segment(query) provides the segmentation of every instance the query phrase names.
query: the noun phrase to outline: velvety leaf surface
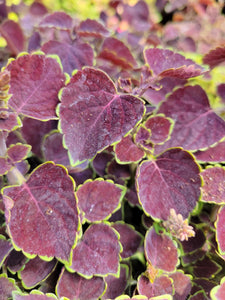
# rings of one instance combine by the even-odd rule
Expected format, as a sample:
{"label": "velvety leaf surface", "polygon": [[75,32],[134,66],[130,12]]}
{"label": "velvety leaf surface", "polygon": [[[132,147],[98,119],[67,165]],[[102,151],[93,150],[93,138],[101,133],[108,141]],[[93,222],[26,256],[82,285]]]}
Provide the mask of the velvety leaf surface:
{"label": "velvety leaf surface", "polygon": [[144,53],[146,63],[148,63],[150,68],[153,72],[155,76],[159,76],[160,79],[164,77],[173,77],[182,79],[186,79],[200,75],[203,71],[202,67],[194,63],[194,61],[185,58],[184,56],[167,49],[151,48],[145,50]]}
{"label": "velvety leaf surface", "polygon": [[126,163],[137,162],[141,160],[144,156],[145,155],[144,151],[138,148],[134,143],[131,135],[127,135],[126,137],[122,138],[120,142],[115,145],[115,152],[117,160],[122,163]]}
{"label": "velvety leaf surface", "polygon": [[3,131],[7,131],[9,132],[14,130],[22,126],[20,118],[13,112],[12,112],[5,108],[1,108],[0,113],[0,130]]}
{"label": "velvety leaf surface", "polygon": [[105,175],[106,175],[106,169],[107,165],[114,157],[113,153],[111,153],[107,151],[103,151],[99,153],[95,156],[95,157],[92,162],[92,165],[96,173],[102,177]]}
{"label": "velvety leaf surface", "polygon": [[109,37],[105,39],[103,43],[99,54],[98,57],[103,59],[108,60],[115,65],[120,67],[124,69],[131,69],[137,66],[137,63],[128,47],[121,41],[113,37]]}
{"label": "velvety leaf surface", "polygon": [[12,166],[12,165],[8,163],[8,160],[4,157],[0,157],[0,175],[4,175],[5,174],[9,171]]}
{"label": "velvety leaf surface", "polygon": [[12,54],[16,55],[23,51],[24,49],[25,40],[23,32],[19,24],[12,20],[6,20],[1,24],[0,28],[0,32],[7,42],[7,44],[12,53]]}
{"label": "velvety leaf surface", "polygon": [[217,219],[215,224],[216,230],[216,238],[218,245],[218,247],[220,254],[224,255],[225,253],[225,206],[221,206],[217,214]]}
{"label": "velvety leaf surface", "polygon": [[211,290],[210,295],[212,299],[213,300],[222,300],[224,299],[225,291],[225,283],[224,276],[221,281],[221,284],[215,287]]}
{"label": "velvety leaf surface", "polygon": [[107,285],[106,291],[102,297],[100,298],[103,300],[114,299],[118,296],[123,294],[128,282],[128,271],[126,266],[125,265],[121,265],[120,268],[120,275],[118,278],[114,276],[110,275],[106,276],[104,279]]}
{"label": "velvety leaf surface", "polygon": [[11,242],[10,241],[5,239],[4,237],[0,235],[0,269],[5,259],[12,249],[12,247],[13,247]]}
{"label": "velvety leaf surface", "polygon": [[77,189],[76,195],[78,200],[78,206],[80,210],[84,213],[84,217],[90,222],[102,221],[107,218],[116,210],[120,208],[120,203],[126,192],[126,188],[122,186],[116,185],[111,181],[105,181],[102,179],[97,179],[93,181],[87,181]]}
{"label": "velvety leaf surface", "polygon": [[5,274],[1,274],[0,277],[0,292],[1,290],[0,298],[1,300],[10,299],[12,296],[12,291],[18,290],[18,288],[15,283],[15,280],[7,277]]}
{"label": "velvety leaf surface", "polygon": [[24,54],[11,62],[7,67],[11,75],[9,93],[13,95],[9,100],[9,104],[18,114],[22,114],[36,119],[43,120],[56,119],[55,111],[58,100],[58,91],[64,86],[65,76],[58,62],[54,59],[41,54]]}
{"label": "velvety leaf surface", "polygon": [[14,249],[13,249],[8,256],[5,264],[8,269],[13,273],[18,272],[24,266],[28,259],[22,252],[23,251],[17,251]]}
{"label": "velvety leaf surface", "polygon": [[155,218],[166,220],[169,215],[169,209],[174,208],[177,214],[181,214],[184,219],[188,217],[189,213],[194,209],[200,196],[201,179],[199,173],[200,171],[198,166],[191,154],[179,148],[173,148],[163,153],[154,161],[144,161],[138,168],[136,178],[137,190],[139,198],[145,212]]}
{"label": "velvety leaf surface", "polygon": [[191,290],[192,286],[191,280],[190,277],[183,273],[179,271],[169,275],[169,277],[173,279],[173,285],[175,290],[175,294],[173,296],[173,300],[183,300],[187,298]]}
{"label": "velvety leaf surface", "polygon": [[151,130],[146,128],[144,125],[145,124],[140,124],[138,127],[137,131],[134,136],[134,141],[138,146],[139,147],[144,149],[148,151],[148,152],[152,152],[153,150],[153,145],[150,140],[151,134]]}
{"label": "velvety leaf surface", "polygon": [[81,242],[77,245],[73,251],[73,255],[71,269],[87,277],[92,277],[93,275],[97,275],[104,276],[109,274],[113,275],[118,273],[119,267],[119,254],[121,250],[117,235],[113,229],[107,224],[100,223],[91,225],[85,232]]}
{"label": "velvety leaf surface", "polygon": [[55,259],[49,262],[47,261],[41,260],[38,256],[33,259],[29,260],[25,266],[25,267],[19,274],[20,277],[22,281],[24,287],[28,289],[33,287],[40,283],[43,280],[52,272],[56,265],[56,261]]}
{"label": "velvety leaf surface", "polygon": [[113,228],[117,230],[119,232],[120,236],[120,241],[123,248],[123,250],[121,254],[121,258],[124,259],[129,257],[135,254],[142,242],[142,238],[140,234],[134,230],[134,229],[131,225],[124,223],[119,222],[114,224],[113,223]]}
{"label": "velvety leaf surface", "polygon": [[194,265],[192,268],[193,268],[193,275],[197,278],[205,277],[206,278],[212,278],[222,269],[221,266],[207,256],[205,256],[202,260],[198,260]]}
{"label": "velvety leaf surface", "polygon": [[198,151],[195,153],[194,154],[198,161],[203,162],[209,162],[213,163],[220,162],[225,162],[225,141],[218,143],[217,145],[208,149],[204,151]]}
{"label": "velvety leaf surface", "polygon": [[25,159],[29,153],[31,149],[31,147],[30,145],[20,144],[19,143],[15,145],[10,145],[10,146],[7,150],[7,155],[10,160],[10,162],[14,164],[15,163],[19,162]]}
{"label": "velvety leaf surface", "polygon": [[79,35],[79,36],[88,37],[100,38],[109,36],[110,34],[106,27],[105,27],[99,22],[95,20],[89,19],[87,19],[81,22],[76,30]]}
{"label": "velvety leaf surface", "polygon": [[145,295],[150,298],[150,297],[154,297],[166,294],[173,294],[173,288],[172,279],[164,275],[157,277],[153,283],[150,282],[148,278],[143,275],[141,275],[138,279],[137,287],[140,294]]}
{"label": "velvety leaf surface", "polygon": [[114,158],[112,161],[107,164],[106,172],[108,175],[107,177],[111,178],[116,182],[118,183],[121,182],[121,184],[124,184],[124,180],[127,179],[129,179],[131,175],[129,165],[125,164],[118,164]]}
{"label": "velvety leaf surface", "polygon": [[43,18],[39,25],[39,27],[52,27],[65,30],[70,29],[71,29],[72,25],[72,19],[69,15],[64,12],[60,11],[58,11],[50,14]]}
{"label": "velvety leaf surface", "polygon": [[56,290],[58,297],[66,297],[71,300],[91,300],[98,299],[103,293],[105,289],[105,283],[102,277],[95,277],[95,276],[90,279],[87,279],[81,276],[76,273],[70,273],[64,269],[63,269],[60,275],[56,288]]}
{"label": "velvety leaf surface", "polygon": [[225,169],[221,167],[214,167],[210,168],[204,169],[201,175],[203,178],[204,184],[202,188],[202,201],[208,202],[210,203],[225,204]]}
{"label": "velvety leaf surface", "polygon": [[78,215],[74,191],[74,184],[64,168],[50,163],[45,163],[36,168],[25,183],[20,186],[8,187],[4,189],[4,201],[6,209],[6,220],[8,229],[14,245],[28,254],[36,254],[40,256],[52,257],[54,256],[62,260],[68,260],[70,255],[71,248],[73,247],[78,229]]}
{"label": "velvety leaf surface", "polygon": [[154,267],[158,269],[161,269],[167,272],[171,272],[175,270],[176,266],[178,263],[178,256],[177,247],[169,236],[164,234],[157,234],[152,226],[148,231],[145,238],[145,246],[144,244],[146,258],[149,263]]}
{"label": "velvety leaf surface", "polygon": [[225,61],[225,46],[219,46],[210,51],[203,57],[203,61],[204,63],[209,65],[211,69],[215,67],[221,63]]}
{"label": "velvety leaf surface", "polygon": [[[111,144],[121,139],[128,131],[132,129],[141,118],[144,111],[143,103],[136,97],[128,95],[121,95],[117,94],[114,84],[106,74],[102,71],[90,68],[85,68],[81,71],[78,71],[72,78],[69,84],[62,90],[61,99],[61,103],[58,110],[60,121],[60,128],[64,136],[65,146],[68,148],[72,166],[82,161],[91,158],[99,152]],[[72,127],[70,121],[73,120]]]}
{"label": "velvety leaf surface", "polygon": [[209,147],[222,139],[225,134],[225,123],[210,107],[208,98],[205,92],[200,86],[196,85],[197,86],[188,86],[179,89],[172,93],[164,103],[160,107],[158,113],[162,113],[175,120],[175,123],[171,137],[167,142],[162,145],[156,147],[156,152],[159,153],[164,150],[173,147],[180,146],[187,150],[198,150]]}
{"label": "velvety leaf surface", "polygon": [[49,41],[42,46],[41,50],[47,54],[56,54],[59,56],[62,63],[63,68],[64,72],[68,73],[70,75],[72,74],[73,70],[77,69],[81,70],[83,66],[92,66],[93,64],[93,59],[94,55],[92,47],[89,44],[76,41],[71,44],[64,43],[57,41]]}

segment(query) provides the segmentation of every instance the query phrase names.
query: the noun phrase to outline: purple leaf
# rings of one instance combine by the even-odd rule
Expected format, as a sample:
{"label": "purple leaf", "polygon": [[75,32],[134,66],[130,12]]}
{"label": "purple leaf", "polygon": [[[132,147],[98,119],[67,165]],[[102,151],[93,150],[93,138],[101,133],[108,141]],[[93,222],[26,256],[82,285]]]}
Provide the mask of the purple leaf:
{"label": "purple leaf", "polygon": [[145,241],[145,252],[146,258],[149,264],[154,267],[154,268],[163,270],[167,272],[172,272],[175,270],[176,266],[178,263],[178,254],[177,247],[169,236],[164,234],[157,234],[154,229],[155,228],[151,227],[146,234]]}
{"label": "purple leaf", "polygon": [[109,36],[110,34],[106,27],[104,26],[99,22],[95,20],[89,19],[87,19],[81,22],[76,30],[79,35],[79,36],[86,37],[100,38]]}
{"label": "purple leaf", "polygon": [[109,37],[104,40],[102,47],[98,56],[99,58],[104,59],[109,61],[115,65],[120,67],[123,69],[132,69],[137,66],[137,63],[129,49],[123,42],[113,37]]}
{"label": "purple leaf", "polygon": [[187,79],[191,77],[199,76],[204,70],[202,67],[194,63],[191,59],[187,59],[183,56],[170,50],[154,48],[144,50],[144,54],[146,63],[148,63],[150,68],[153,72],[154,76],[158,76],[160,80],[165,77],[173,77],[183,79]]}
{"label": "purple leaf", "polygon": [[33,259],[29,260],[24,269],[20,272],[19,271],[19,275],[25,288],[29,289],[35,286],[45,279],[52,272],[56,265],[56,260],[48,261],[41,260],[38,256]]}
{"label": "purple leaf", "polygon": [[221,255],[225,255],[225,206],[221,206],[217,214],[217,219],[215,224],[216,230],[216,238],[218,246],[219,252]]}
{"label": "purple leaf", "polygon": [[139,198],[145,212],[155,218],[166,220],[169,215],[169,211],[171,208],[175,209],[176,213],[181,215],[186,218],[196,205],[200,196],[201,179],[199,174],[200,172],[199,167],[190,153],[179,148],[173,148],[163,153],[154,161],[144,161],[138,168],[136,178],[137,189]]}
{"label": "purple leaf", "polygon": [[20,289],[16,286],[15,281],[16,280],[7,277],[6,274],[0,274],[0,289],[1,293],[0,298],[2,300],[9,299],[11,298],[12,300],[12,292]]}
{"label": "purple leaf", "polygon": [[5,259],[8,255],[12,249],[13,247],[10,241],[7,240],[3,237],[5,236],[0,235],[0,269]]}
{"label": "purple leaf", "polygon": [[60,275],[56,288],[57,293],[58,297],[66,297],[71,300],[90,300],[99,299],[103,293],[105,289],[105,284],[104,280],[100,277],[95,277],[95,276],[90,279],[87,279],[75,273],[75,274],[70,273],[64,269],[63,269]]}
{"label": "purple leaf", "polygon": [[2,36],[6,39],[8,46],[12,53],[12,54],[16,56],[17,55],[24,50],[24,46],[25,40],[22,29],[21,28],[19,25],[19,24],[12,20],[6,20],[1,24],[0,28],[0,32]]}
{"label": "purple leaf", "polygon": [[193,154],[195,155],[197,160],[201,162],[209,162],[214,163],[218,162],[222,163],[225,162],[225,141],[222,141],[215,146],[208,149],[204,151],[198,151],[195,153]]}
{"label": "purple leaf", "polygon": [[[144,112],[144,107],[142,101],[134,96],[128,95],[121,95],[117,94],[114,84],[108,76],[102,71],[91,68],[86,68],[81,71],[78,71],[71,79],[70,83],[62,90],[61,97],[61,103],[58,108],[58,113],[60,120],[60,129],[64,136],[65,145],[68,150],[72,165],[78,164],[82,161],[91,158],[99,152],[111,144],[119,140],[136,125],[141,118]],[[71,126],[70,120],[73,120],[73,126]]]}
{"label": "purple leaf", "polygon": [[204,63],[209,65],[211,69],[224,62],[225,60],[225,46],[221,46],[223,45],[216,47],[216,48],[211,50],[203,57],[203,61]]}
{"label": "purple leaf", "polygon": [[102,177],[106,174],[106,169],[107,165],[114,157],[113,153],[107,152],[109,151],[104,151],[98,154],[97,154],[93,160],[92,164],[94,169],[96,173]]}
{"label": "purple leaf", "polygon": [[39,33],[40,32],[34,32],[30,38],[29,40],[28,47],[28,52],[31,53],[33,51],[38,50],[41,46],[41,37]]}
{"label": "purple leaf", "polygon": [[10,145],[10,146],[7,150],[7,155],[9,159],[11,164],[17,163],[25,159],[28,155],[31,150],[31,146],[29,145],[21,144],[19,143],[15,145]]}
{"label": "purple leaf", "polygon": [[8,257],[7,256],[6,264],[5,264],[8,269],[13,273],[15,273],[19,271],[25,264],[28,259],[27,258],[22,252],[23,251],[16,251],[14,248],[10,253]]}
{"label": "purple leaf", "polygon": [[206,238],[204,233],[202,229],[198,228],[195,228],[195,236],[190,239],[186,241],[182,241],[181,243],[183,252],[184,254],[187,253],[193,253],[197,251],[195,250],[200,250],[202,248],[206,241]]}
{"label": "purple leaf", "polygon": [[210,293],[211,299],[216,300],[222,300],[224,299],[225,291],[225,277],[223,277],[221,281],[220,285],[218,285],[212,289]]}
{"label": "purple leaf", "polygon": [[0,174],[1,176],[6,174],[11,168],[12,166],[8,161],[6,158],[2,157],[0,157]]}
{"label": "purple leaf", "polygon": [[119,271],[119,254],[121,249],[116,232],[107,224],[100,223],[91,225],[85,232],[81,242],[77,245],[73,251],[73,256],[72,261],[71,270],[75,271],[87,277],[91,277],[94,275],[104,276],[109,274],[113,275],[117,275]]}
{"label": "purple leaf", "polygon": [[121,254],[121,258],[124,259],[134,255],[140,246],[142,242],[142,236],[137,232],[136,232],[132,226],[121,222],[116,222],[118,223],[113,224],[113,228],[117,230],[119,232],[120,236],[120,241],[123,248],[123,250]]}
{"label": "purple leaf", "polygon": [[13,95],[9,100],[8,104],[19,114],[22,114],[36,119],[43,120],[56,119],[55,111],[58,100],[58,91],[64,86],[65,76],[59,64],[54,58],[46,56],[42,54],[24,54],[13,61],[7,66],[7,70],[9,70],[11,75],[9,93]]}
{"label": "purple leaf", "polygon": [[28,255],[35,255],[44,256],[50,258],[54,256],[62,260],[69,260],[70,253],[75,241],[79,222],[76,201],[74,194],[74,183],[68,175],[66,169],[60,166],[55,165],[52,163],[45,163],[36,168],[25,183],[20,186],[8,187],[4,188],[4,202],[6,210],[6,221],[9,233],[16,248],[21,249]]}
{"label": "purple leaf", "polygon": [[0,131],[8,131],[8,132],[16,130],[17,128],[22,126],[21,120],[20,119],[15,113],[11,111],[6,108],[1,108],[0,111]]}
{"label": "purple leaf", "polygon": [[153,297],[159,296],[161,295],[168,294],[173,295],[173,288],[172,279],[169,278],[169,277],[162,275],[156,278],[154,282],[152,284],[146,276],[142,275],[138,278],[138,281],[137,286],[139,294],[146,295],[148,298]]}
{"label": "purple leaf", "polygon": [[43,28],[48,27],[52,28],[51,27],[64,30],[69,30],[72,28],[72,24],[73,20],[72,19],[69,15],[64,12],[62,12],[58,11],[48,15],[43,18],[39,25],[39,27]]}
{"label": "purple leaf", "polygon": [[93,181],[89,180],[79,187],[76,194],[78,201],[78,206],[81,211],[84,215],[85,219],[91,222],[101,221],[109,218],[112,213],[119,209],[121,200],[122,200],[126,192],[126,188],[122,186],[116,185],[111,181],[105,181],[101,178]]}
{"label": "purple leaf", "polygon": [[112,160],[112,161],[108,163],[106,170],[107,175],[108,175],[107,177],[111,178],[116,182],[121,182],[122,179],[122,184],[124,184],[123,180],[128,179],[131,177],[129,165],[125,164],[126,165],[118,164],[115,159]]}
{"label": "purple leaf", "polygon": [[192,286],[191,280],[189,276],[185,274],[180,271],[178,271],[174,273],[169,275],[170,279],[171,277],[173,281],[174,290],[175,288],[175,293],[173,296],[173,300],[183,300],[187,298],[191,290]]}
{"label": "purple leaf", "polygon": [[54,54],[58,55],[62,63],[63,68],[64,72],[67,72],[70,76],[74,70],[77,69],[81,70],[83,66],[91,66],[93,65],[93,61],[94,55],[92,47],[89,44],[76,41],[71,44],[64,43],[57,41],[49,41],[42,46],[41,50],[47,54]]}
{"label": "purple leaf", "polygon": [[196,85],[197,86],[188,86],[179,89],[172,93],[164,103],[160,107],[158,113],[164,114],[168,117],[174,119],[175,123],[171,137],[164,145],[156,146],[156,153],[159,153],[166,149],[177,146],[182,147],[187,150],[198,150],[209,147],[222,139],[225,134],[225,124],[224,120],[214,113],[209,104],[208,98],[204,90],[200,86]]}
{"label": "purple leaf", "polygon": [[32,290],[30,294],[27,294],[16,292],[13,293],[13,300],[57,300],[57,297],[53,294],[46,294],[46,295],[37,290]]}
{"label": "purple leaf", "polygon": [[138,148],[134,143],[131,135],[127,135],[126,137],[122,138],[122,139],[119,143],[115,145],[115,152],[117,160],[122,163],[126,163],[137,162],[141,160],[144,156],[145,155],[144,151]]}
{"label": "purple leaf", "polygon": [[202,201],[208,202],[210,203],[225,204],[225,169],[221,167],[211,167],[213,168],[208,168],[204,170],[201,174],[203,178],[204,184],[202,188]]}
{"label": "purple leaf", "polygon": [[221,99],[222,99],[223,103],[225,103],[225,84],[219,84],[217,88],[217,92]]}
{"label": "purple leaf", "polygon": [[222,267],[217,263],[211,259],[207,256],[206,256],[202,259],[197,261],[191,268],[193,274],[195,278],[203,278],[201,277],[208,278],[213,278],[218,273],[222,270]]}

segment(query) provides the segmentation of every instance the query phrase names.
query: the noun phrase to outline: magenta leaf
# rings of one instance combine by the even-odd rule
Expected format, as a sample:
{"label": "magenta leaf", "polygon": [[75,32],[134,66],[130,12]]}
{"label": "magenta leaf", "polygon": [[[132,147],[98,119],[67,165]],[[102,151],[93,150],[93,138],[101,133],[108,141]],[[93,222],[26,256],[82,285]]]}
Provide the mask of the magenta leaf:
{"label": "magenta leaf", "polygon": [[192,286],[191,280],[191,276],[189,275],[187,275],[180,271],[176,271],[175,273],[169,275],[170,279],[171,277],[173,281],[174,290],[175,288],[175,293],[173,297],[174,300],[183,300],[187,298],[191,290]]}
{"label": "magenta leaf", "polygon": [[11,75],[9,92],[13,96],[9,99],[8,103],[18,114],[22,114],[36,119],[43,120],[56,119],[55,109],[58,102],[58,91],[64,86],[65,76],[59,64],[54,58],[46,56],[42,54],[23,54],[13,61],[7,66],[7,70],[9,70]]}
{"label": "magenta leaf", "polygon": [[138,146],[139,147],[150,153],[153,152],[153,144],[152,144],[150,139],[151,135],[151,130],[145,127],[143,123],[142,123],[138,126],[137,131],[134,135],[134,141]]}
{"label": "magenta leaf", "polygon": [[53,294],[51,293],[47,294],[43,294],[43,293],[37,290],[32,290],[30,294],[20,293],[22,292],[13,292],[13,300],[57,300],[57,297]]}
{"label": "magenta leaf", "polygon": [[55,259],[51,261],[47,261],[41,260],[38,256],[33,259],[29,260],[26,264],[24,269],[20,272],[19,271],[19,275],[22,281],[23,285],[26,289],[29,289],[35,286],[45,279],[48,275],[49,276],[54,269],[56,265],[56,261]]}
{"label": "magenta leaf", "polygon": [[137,190],[139,198],[145,212],[155,218],[166,220],[169,215],[169,211],[171,208],[175,209],[176,213],[181,215],[186,218],[196,205],[200,196],[201,179],[199,174],[200,172],[199,167],[190,153],[179,148],[173,148],[163,153],[154,161],[144,161],[138,168],[136,178]]}
{"label": "magenta leaf", "polygon": [[216,286],[211,290],[210,295],[212,300],[222,300],[224,299],[225,291],[225,277],[223,277],[220,283],[221,284]]}
{"label": "magenta leaf", "polygon": [[0,235],[0,269],[5,259],[8,255],[12,249],[13,248],[12,243],[8,240],[6,240],[4,236]]}
{"label": "magenta leaf", "polygon": [[69,15],[64,12],[57,11],[59,12],[55,12],[48,15],[43,18],[39,25],[39,27],[44,27],[42,28],[48,27],[52,28],[51,27],[64,30],[70,30],[72,26],[72,19]]}
{"label": "magenta leaf", "polygon": [[29,145],[21,144],[19,143],[15,145],[10,145],[10,146],[7,150],[7,155],[9,159],[10,163],[14,164],[15,163],[19,162],[25,159],[28,155],[31,150],[31,146]]}
{"label": "magenta leaf", "polygon": [[[146,296],[140,295],[135,296],[131,298],[130,297],[126,295],[121,295],[123,296],[120,296],[114,299],[117,300],[148,300],[148,298]],[[165,300],[170,300],[172,299],[167,299],[167,297]],[[163,300],[165,299],[161,299]]]}
{"label": "magenta leaf", "polygon": [[9,131],[7,132],[13,131],[22,126],[21,120],[20,119],[15,113],[11,111],[6,108],[1,108],[0,111],[0,131]]}
{"label": "magenta leaf", "polygon": [[156,152],[159,153],[166,149],[177,146],[182,147],[187,150],[198,150],[209,147],[222,139],[225,134],[225,123],[210,107],[208,98],[205,92],[200,86],[196,85],[197,86],[186,86],[175,91],[168,97],[167,101],[163,102],[159,109],[158,113],[162,113],[176,121],[175,123],[171,137],[167,142],[162,145],[156,147]]}
{"label": "magenta leaf", "polygon": [[105,289],[105,283],[102,277],[96,277],[95,276],[90,279],[87,279],[75,273],[74,274],[70,273],[64,269],[62,269],[56,288],[56,290],[58,297],[66,297],[71,300],[88,300],[99,299],[103,293]]}
{"label": "magenta leaf", "polygon": [[8,162],[7,158],[3,157],[0,157],[0,174],[1,176],[4,175],[11,169],[12,165]]}
{"label": "magenta leaf", "polygon": [[10,278],[7,277],[6,274],[0,274],[0,287],[1,295],[0,293],[1,300],[10,299],[12,298],[12,292],[18,290],[20,289],[16,286],[15,281],[14,279]]}
{"label": "magenta leaf", "polygon": [[137,162],[141,160],[144,156],[145,155],[144,151],[138,148],[134,143],[132,139],[132,137],[130,134],[125,137],[121,139],[121,141],[114,146],[116,156],[117,160],[121,163],[126,163]]}
{"label": "magenta leaf", "polygon": [[64,72],[66,72],[71,75],[73,71],[73,70],[77,69],[81,70],[83,66],[92,66],[93,64],[93,59],[94,55],[92,47],[89,44],[76,41],[71,44],[64,43],[57,41],[53,41],[53,40],[44,44],[41,49],[47,54],[54,54],[58,55],[61,61],[63,68]]}
{"label": "magenta leaf", "polygon": [[204,184],[202,188],[202,201],[208,202],[210,203],[225,204],[225,169],[221,167],[217,166],[209,168],[208,168],[204,170],[201,174],[203,178]]}
{"label": "magenta leaf", "polygon": [[82,213],[83,213],[84,217],[88,222],[92,222],[101,221],[109,218],[111,214],[120,208],[121,202],[126,192],[126,188],[122,186],[114,184],[113,181],[105,181],[101,178],[93,181],[89,180],[79,187],[76,194],[78,201],[78,206]]}
{"label": "magenta leaf", "polygon": [[[60,129],[64,136],[65,147],[68,149],[72,165],[78,165],[82,160],[90,159],[99,152],[111,144],[119,140],[139,122],[144,112],[144,106],[140,99],[130,95],[121,95],[117,94],[115,86],[109,77],[102,71],[87,67],[82,70],[77,72],[71,79],[70,83],[62,90],[61,97],[61,103],[58,107],[58,113],[60,120]],[[73,120],[73,125],[72,127],[69,120]]]}
{"label": "magenta leaf", "polygon": [[105,26],[104,26],[99,22],[95,20],[89,19],[87,19],[81,22],[76,30],[79,35],[79,36],[86,37],[90,37],[99,38],[106,37],[110,35],[109,31],[107,30]]}
{"label": "magenta leaf", "polygon": [[85,232],[81,242],[77,245],[73,251],[73,256],[72,261],[71,270],[75,271],[85,276],[90,278],[94,275],[104,276],[109,275],[118,275],[119,269],[119,253],[121,252],[121,248],[120,244],[118,240],[118,235],[109,225],[102,223],[98,224],[92,224]]}
{"label": "magenta leaf", "polygon": [[7,44],[13,55],[17,55],[24,50],[25,39],[24,36],[23,32],[19,24],[12,20],[6,20],[1,24],[0,28],[0,32],[2,36],[6,39],[7,43]]}
{"label": "magenta leaf", "polygon": [[131,69],[137,66],[137,63],[128,47],[121,41],[113,37],[109,37],[104,40],[104,41],[98,57],[102,59],[108,60],[115,65],[120,67],[123,69]]}
{"label": "magenta leaf", "polygon": [[144,54],[146,63],[148,63],[150,68],[153,72],[154,76],[158,76],[160,80],[165,77],[173,77],[183,79],[187,79],[191,77],[199,76],[205,70],[201,66],[194,63],[191,59],[187,59],[183,56],[170,50],[154,48],[144,50]]}
{"label": "magenta leaf", "polygon": [[157,234],[154,229],[155,228],[151,227],[146,234],[145,241],[145,247],[144,245],[146,258],[149,264],[154,267],[154,268],[163,270],[167,272],[172,272],[175,270],[176,266],[178,263],[178,253],[177,248],[175,244],[171,238],[168,235],[164,234]]}
{"label": "magenta leaf", "polygon": [[120,236],[120,242],[123,248],[123,250],[121,254],[121,258],[124,259],[129,257],[135,254],[141,244],[143,239],[141,235],[137,232],[134,229],[131,225],[125,223],[119,222],[113,224],[113,228],[117,230],[119,232]]}
{"label": "magenta leaf", "polygon": [[219,252],[221,255],[225,255],[225,228],[224,223],[225,225],[225,206],[221,206],[217,214],[217,219],[215,224],[216,230],[216,238],[218,246]]}
{"label": "magenta leaf", "polygon": [[148,298],[162,295],[167,294],[173,295],[173,286],[172,279],[164,275],[158,276],[152,284],[147,277],[143,275],[141,275],[138,279],[137,287],[139,293],[148,297]]}
{"label": "magenta leaf", "polygon": [[16,249],[21,249],[28,255],[37,255],[49,258],[56,257],[61,260],[65,261],[69,260],[71,250],[75,242],[79,223],[77,207],[74,192],[74,183],[67,173],[66,169],[51,163],[46,163],[41,165],[33,171],[28,180],[20,186],[6,187],[3,192],[4,196],[4,202],[6,209],[7,227],[13,243]]}
{"label": "magenta leaf", "polygon": [[214,49],[210,50],[203,58],[203,61],[204,63],[209,65],[211,69],[224,62],[225,60],[225,46],[219,46]]}
{"label": "magenta leaf", "polygon": [[215,146],[208,149],[204,151],[198,151],[195,153],[193,154],[195,155],[197,160],[201,162],[208,162],[212,163],[221,162],[219,163],[225,162],[225,141],[222,141]]}

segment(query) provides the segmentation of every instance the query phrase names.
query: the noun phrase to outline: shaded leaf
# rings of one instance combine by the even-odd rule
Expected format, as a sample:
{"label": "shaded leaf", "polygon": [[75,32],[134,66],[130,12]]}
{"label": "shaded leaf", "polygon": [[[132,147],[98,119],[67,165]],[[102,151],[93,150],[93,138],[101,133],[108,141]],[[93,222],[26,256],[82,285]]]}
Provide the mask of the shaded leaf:
{"label": "shaded leaf", "polygon": [[110,34],[106,27],[104,26],[99,22],[95,20],[90,19],[86,19],[86,20],[80,22],[80,23],[76,31],[79,35],[80,36],[85,37],[89,37],[100,38],[109,36]]}
{"label": "shaded leaf", "polygon": [[199,167],[190,153],[179,148],[173,148],[163,153],[154,161],[145,161],[141,164],[139,166],[137,170],[136,181],[139,200],[142,205],[145,212],[155,218],[166,220],[169,215],[169,210],[172,208],[185,219],[188,217],[189,213],[193,210],[197,203],[200,196],[201,179],[199,174],[200,172]]}
{"label": "shaded leaf", "polygon": [[216,230],[216,241],[217,239],[219,253],[222,255],[225,255],[225,206],[221,206],[217,214],[217,219],[215,224]]}
{"label": "shaded leaf", "polygon": [[211,69],[215,67],[221,63],[223,63],[225,60],[225,44],[223,47],[222,45],[217,47],[216,48],[211,50],[203,57],[203,61],[204,63],[209,65]]}
{"label": "shaded leaf", "polygon": [[53,57],[48,57],[42,54],[24,54],[11,62],[7,67],[11,74],[9,94],[13,94],[8,103],[18,114],[22,114],[36,119],[43,120],[56,119],[55,111],[58,100],[58,92],[64,85],[65,77],[58,62]]}
{"label": "shaded leaf", "polygon": [[78,228],[78,214],[76,202],[74,194],[74,183],[68,175],[66,169],[60,166],[55,165],[52,163],[46,163],[41,165],[33,171],[26,183],[20,186],[6,187],[3,192],[4,196],[4,202],[6,210],[6,222],[9,233],[14,245],[18,249],[22,249],[26,254],[44,256],[50,258],[54,256],[62,260],[69,260],[71,250],[74,245]]}
{"label": "shaded leaf", "polygon": [[113,275],[117,275],[119,271],[119,254],[121,250],[117,234],[110,226],[106,224],[101,223],[91,225],[85,232],[81,242],[77,245],[73,251],[73,256],[72,261],[71,270],[75,271],[87,277],[91,277],[94,275],[104,276],[109,274]]}
{"label": "shaded leaf", "polygon": [[31,146],[29,145],[21,144],[19,143],[15,145],[10,145],[10,146],[7,150],[7,155],[9,159],[12,164],[19,162],[25,159],[28,155],[31,149]]}
{"label": "shaded leaf", "polygon": [[214,278],[216,274],[220,272],[222,268],[219,264],[214,261],[207,256],[205,256],[202,260],[198,260],[191,268],[192,272],[195,277],[195,278],[199,278],[203,277],[208,278]]}
{"label": "shaded leaf", "polygon": [[5,259],[8,255],[12,249],[13,248],[12,243],[8,240],[6,240],[4,236],[0,235],[0,269]]}
{"label": "shaded leaf", "polygon": [[56,12],[55,12],[48,15],[43,18],[39,25],[39,27],[50,27],[66,30],[68,30],[72,28],[72,19],[69,15],[64,12],[60,11]]}
{"label": "shaded leaf", "polygon": [[[85,68],[81,71],[78,71],[71,79],[70,83],[62,90],[61,97],[61,103],[58,108],[58,113],[60,120],[60,129],[64,136],[65,145],[68,150],[72,165],[76,165],[83,160],[89,159],[111,144],[121,139],[125,134],[131,130],[142,117],[144,110],[143,103],[136,97],[128,95],[121,95],[117,94],[114,84],[108,76],[102,71],[90,68]],[[70,121],[73,120],[72,127]]]}
{"label": "shaded leaf", "polygon": [[22,252],[23,251],[17,251],[14,249],[13,249],[8,256],[5,264],[6,266],[10,271],[10,272],[15,273],[19,271],[24,266],[28,259],[27,258]]}
{"label": "shaded leaf", "polygon": [[15,281],[14,279],[10,278],[7,277],[6,274],[0,274],[0,289],[1,293],[0,297],[1,297],[0,299],[3,300],[7,299],[12,297],[12,292],[16,290],[18,290],[20,289],[16,286]]}
{"label": "shaded leaf", "polygon": [[5,174],[10,170],[12,166],[5,157],[0,157],[0,175],[4,175]]}
{"label": "shaded leaf", "polygon": [[174,273],[169,275],[169,277],[173,279],[173,285],[175,290],[175,294],[173,296],[173,300],[183,300],[187,298],[191,290],[192,286],[191,280],[190,276],[189,276],[185,274],[180,271],[178,271]]}

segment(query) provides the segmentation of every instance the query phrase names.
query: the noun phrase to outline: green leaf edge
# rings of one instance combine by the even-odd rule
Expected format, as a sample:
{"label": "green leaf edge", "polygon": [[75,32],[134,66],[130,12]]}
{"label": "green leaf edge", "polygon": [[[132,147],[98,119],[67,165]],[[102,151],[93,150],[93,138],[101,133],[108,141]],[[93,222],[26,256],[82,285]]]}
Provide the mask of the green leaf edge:
{"label": "green leaf edge", "polygon": [[223,277],[220,282],[220,285],[218,285],[212,288],[210,292],[210,297],[211,295],[212,300],[221,300],[221,298],[217,298],[215,294],[218,292],[221,287],[221,285],[225,283],[225,277]]}

